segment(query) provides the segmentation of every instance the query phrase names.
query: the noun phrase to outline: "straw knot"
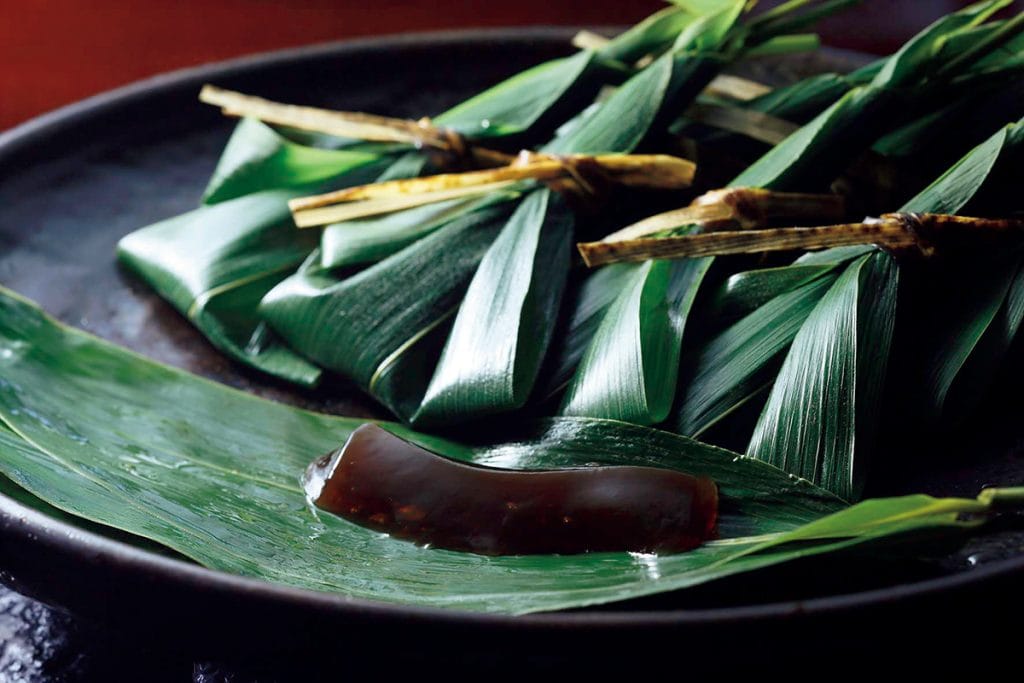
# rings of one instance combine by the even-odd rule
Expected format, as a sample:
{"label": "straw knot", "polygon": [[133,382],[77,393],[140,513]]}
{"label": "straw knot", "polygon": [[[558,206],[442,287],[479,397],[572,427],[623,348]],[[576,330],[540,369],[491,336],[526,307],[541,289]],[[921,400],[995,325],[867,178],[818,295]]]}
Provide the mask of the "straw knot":
{"label": "straw knot", "polygon": [[555,191],[569,195],[590,205],[597,203],[600,197],[605,196],[609,187],[615,182],[595,157],[582,155],[568,155],[534,152],[523,149],[512,163],[513,166],[526,167],[543,160],[556,162],[564,172],[566,176],[544,182],[548,187]]}
{"label": "straw knot", "polygon": [[[422,130],[422,135],[416,137],[414,144],[418,149],[427,148],[434,156],[435,164],[442,168],[451,168],[464,169],[475,168],[481,165],[475,153],[475,146],[461,133],[451,128],[435,125],[430,117],[422,117],[415,122],[417,127]],[[490,162],[483,165],[492,165]]]}
{"label": "straw knot", "polygon": [[881,218],[883,222],[890,221],[899,226],[907,236],[907,245],[880,245],[895,256],[900,257],[922,257],[929,258],[935,255],[936,249],[935,243],[927,234],[931,224],[930,215],[914,212],[884,213]]}

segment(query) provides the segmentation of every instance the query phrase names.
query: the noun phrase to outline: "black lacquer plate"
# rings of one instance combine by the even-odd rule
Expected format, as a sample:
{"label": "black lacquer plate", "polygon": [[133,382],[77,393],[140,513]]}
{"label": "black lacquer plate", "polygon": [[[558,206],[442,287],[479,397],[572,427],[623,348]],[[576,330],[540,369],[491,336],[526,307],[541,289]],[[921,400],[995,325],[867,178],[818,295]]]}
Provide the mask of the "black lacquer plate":
{"label": "black lacquer plate", "polygon": [[[394,606],[293,589],[211,571],[74,527],[0,496],[0,580],[20,591],[145,644],[162,643],[204,657],[310,663],[318,672],[415,671],[439,665],[465,667],[461,671],[598,670],[620,667],[640,673],[657,662],[675,664],[674,672],[800,668],[810,661],[841,661],[844,669],[870,667],[874,656],[899,653],[899,661],[917,668],[929,662],[947,668],[960,660],[956,654],[998,650],[1006,636],[998,624],[1024,607],[1024,535],[999,528],[936,562],[884,562],[852,572],[839,560],[812,562],[668,596],[597,609],[513,618]],[[282,100],[414,117],[437,111],[529,65],[570,51],[568,29],[530,29],[425,35],[343,43],[270,54],[159,77],[51,113],[0,136],[0,283],[33,299],[58,318],[151,357],[274,399],[347,414],[373,414],[373,405],[343,384],[318,393],[299,393],[238,366],[221,356],[177,313],[114,263],[114,243],[131,230],[194,207],[233,125],[195,100],[200,85],[209,82]],[[974,495],[985,482],[1024,483],[1024,462],[1018,442],[1022,429],[989,433],[983,451],[996,455],[971,460],[940,459],[928,476],[904,482],[906,489],[946,495]],[[857,55],[830,51],[753,66],[759,78],[778,81],[825,69],[842,69],[859,62]]]}

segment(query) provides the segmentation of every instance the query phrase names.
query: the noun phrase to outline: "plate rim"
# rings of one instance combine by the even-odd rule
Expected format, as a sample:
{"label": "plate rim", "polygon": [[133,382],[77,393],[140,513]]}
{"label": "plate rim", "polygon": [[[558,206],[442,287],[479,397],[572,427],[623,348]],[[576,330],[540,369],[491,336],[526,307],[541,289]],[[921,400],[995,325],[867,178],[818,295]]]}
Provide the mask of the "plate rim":
{"label": "plate rim", "polygon": [[[554,628],[613,630],[638,626],[665,627],[757,622],[818,616],[904,603],[978,585],[991,580],[1024,573],[1024,555],[944,576],[868,590],[807,599],[723,607],[659,610],[604,611],[598,605],[585,612],[560,611],[515,615],[398,604],[299,588],[215,570],[157,554],[54,518],[0,494],[0,530],[22,542],[34,543],[54,553],[88,554],[92,559],[115,565],[121,570],[147,573],[191,589],[214,590],[292,607],[303,607],[341,615],[475,627],[547,630]],[[578,29],[564,26],[526,26],[516,27],[402,33],[342,40],[258,53],[162,73],[103,92],[36,116],[0,133],[0,171],[8,158],[17,156],[44,139],[90,119],[155,96],[194,87],[206,81],[247,75],[263,68],[354,53],[387,51],[402,48],[465,46],[499,39],[528,45],[565,43]],[[839,57],[864,57],[861,53],[833,48],[822,48]]]}

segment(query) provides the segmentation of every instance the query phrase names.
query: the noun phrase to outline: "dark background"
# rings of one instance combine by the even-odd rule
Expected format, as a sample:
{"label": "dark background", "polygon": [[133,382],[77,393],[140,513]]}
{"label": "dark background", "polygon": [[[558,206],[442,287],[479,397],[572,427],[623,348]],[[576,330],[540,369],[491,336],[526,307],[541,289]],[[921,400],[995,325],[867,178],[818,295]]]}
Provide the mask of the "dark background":
{"label": "dark background", "polygon": [[[413,31],[528,24],[609,25],[632,23],[665,5],[657,0],[441,0],[68,0],[0,0],[0,131],[37,114],[125,83],[161,72],[255,52],[354,37]],[[932,19],[969,2],[957,0],[864,0],[861,6],[823,24],[821,31],[826,44],[878,53],[887,52]],[[762,0],[763,7],[778,4],[778,0]]]}

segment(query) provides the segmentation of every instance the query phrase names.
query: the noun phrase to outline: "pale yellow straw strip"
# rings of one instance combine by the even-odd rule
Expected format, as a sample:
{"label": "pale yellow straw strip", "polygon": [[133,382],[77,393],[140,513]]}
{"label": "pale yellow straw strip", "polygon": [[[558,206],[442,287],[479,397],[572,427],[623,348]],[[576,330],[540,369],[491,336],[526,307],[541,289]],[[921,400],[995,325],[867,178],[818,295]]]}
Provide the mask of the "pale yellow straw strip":
{"label": "pale yellow straw strip", "polygon": [[588,30],[581,30],[572,38],[571,42],[572,46],[582,50],[599,50],[609,43],[611,39]]}
{"label": "pale yellow straw strip", "polygon": [[692,121],[723,130],[743,135],[747,137],[774,145],[782,141],[798,129],[797,125],[779,118],[757,111],[736,107],[697,103],[692,105],[685,111],[684,116]]}
{"label": "pale yellow straw strip", "polygon": [[205,84],[200,93],[200,100],[205,103],[221,107],[226,115],[251,117],[270,123],[308,131],[325,133],[341,137],[371,141],[413,143],[430,133],[427,129],[415,130],[414,122],[354,112],[343,112],[311,107],[283,104]]}
{"label": "pale yellow straw strip", "polygon": [[488,184],[464,187],[414,194],[387,196],[328,205],[294,212],[293,217],[298,228],[305,228],[325,225],[403,210],[423,205],[465,197],[477,196],[505,189],[515,184],[515,181],[501,181]]}
{"label": "pale yellow straw strip", "polygon": [[743,101],[748,101],[772,92],[772,88],[759,82],[737,76],[721,74],[714,78],[704,91],[705,94]]}
{"label": "pale yellow straw strip", "polygon": [[908,252],[929,256],[938,248],[944,248],[955,254],[977,250],[1005,248],[1006,239],[1020,240],[1024,235],[1024,221],[1011,219],[987,219],[938,214],[916,214],[894,213],[863,222],[815,227],[793,227],[762,230],[723,231],[684,236],[647,239],[608,243],[602,242],[579,244],[578,248],[586,264],[592,267],[611,263],[729,255],[775,251],[814,250],[853,245],[872,244],[889,251]]}
{"label": "pale yellow straw strip", "polygon": [[[696,166],[690,161],[666,155],[632,155],[574,156],[558,157],[526,152],[510,165],[494,169],[397,180],[348,188],[324,194],[292,200],[289,205],[298,226],[307,227],[338,221],[337,213],[309,212],[336,204],[364,203],[368,200],[399,197],[420,196],[420,200],[407,204],[414,206],[462,196],[469,196],[520,181],[531,180],[547,182],[568,180],[587,189],[585,176],[590,172],[596,172],[609,181],[625,185],[669,189],[687,188],[692,182]],[[362,216],[399,210],[384,202],[379,210],[369,206],[364,209],[352,209]]]}
{"label": "pale yellow straw strip", "polygon": [[726,188],[708,192],[695,199],[689,206],[655,215],[610,234],[600,241],[609,242],[639,239],[656,233],[693,224],[702,224],[706,229],[715,229],[714,222],[728,221],[744,228],[763,227],[772,219],[791,219],[840,220],[845,214],[844,198],[840,195],[778,192],[757,188]]}
{"label": "pale yellow straw strip", "polygon": [[225,115],[255,118],[265,122],[311,132],[323,133],[340,137],[375,142],[392,142],[423,146],[459,154],[467,151],[479,166],[500,166],[508,163],[514,158],[504,153],[471,145],[466,146],[460,135],[433,125],[427,117],[416,121],[357,112],[348,112],[279,103],[205,84],[200,93],[200,101],[220,107]]}
{"label": "pale yellow straw strip", "polygon": [[820,249],[838,246],[861,244],[877,244],[888,247],[904,247],[913,245],[913,238],[908,236],[902,225],[893,222],[859,223],[818,227],[725,231],[684,236],[634,240],[608,243],[600,242],[579,244],[578,248],[588,267],[624,262],[639,262],[655,259],[671,259],[729,255],[771,251]]}

